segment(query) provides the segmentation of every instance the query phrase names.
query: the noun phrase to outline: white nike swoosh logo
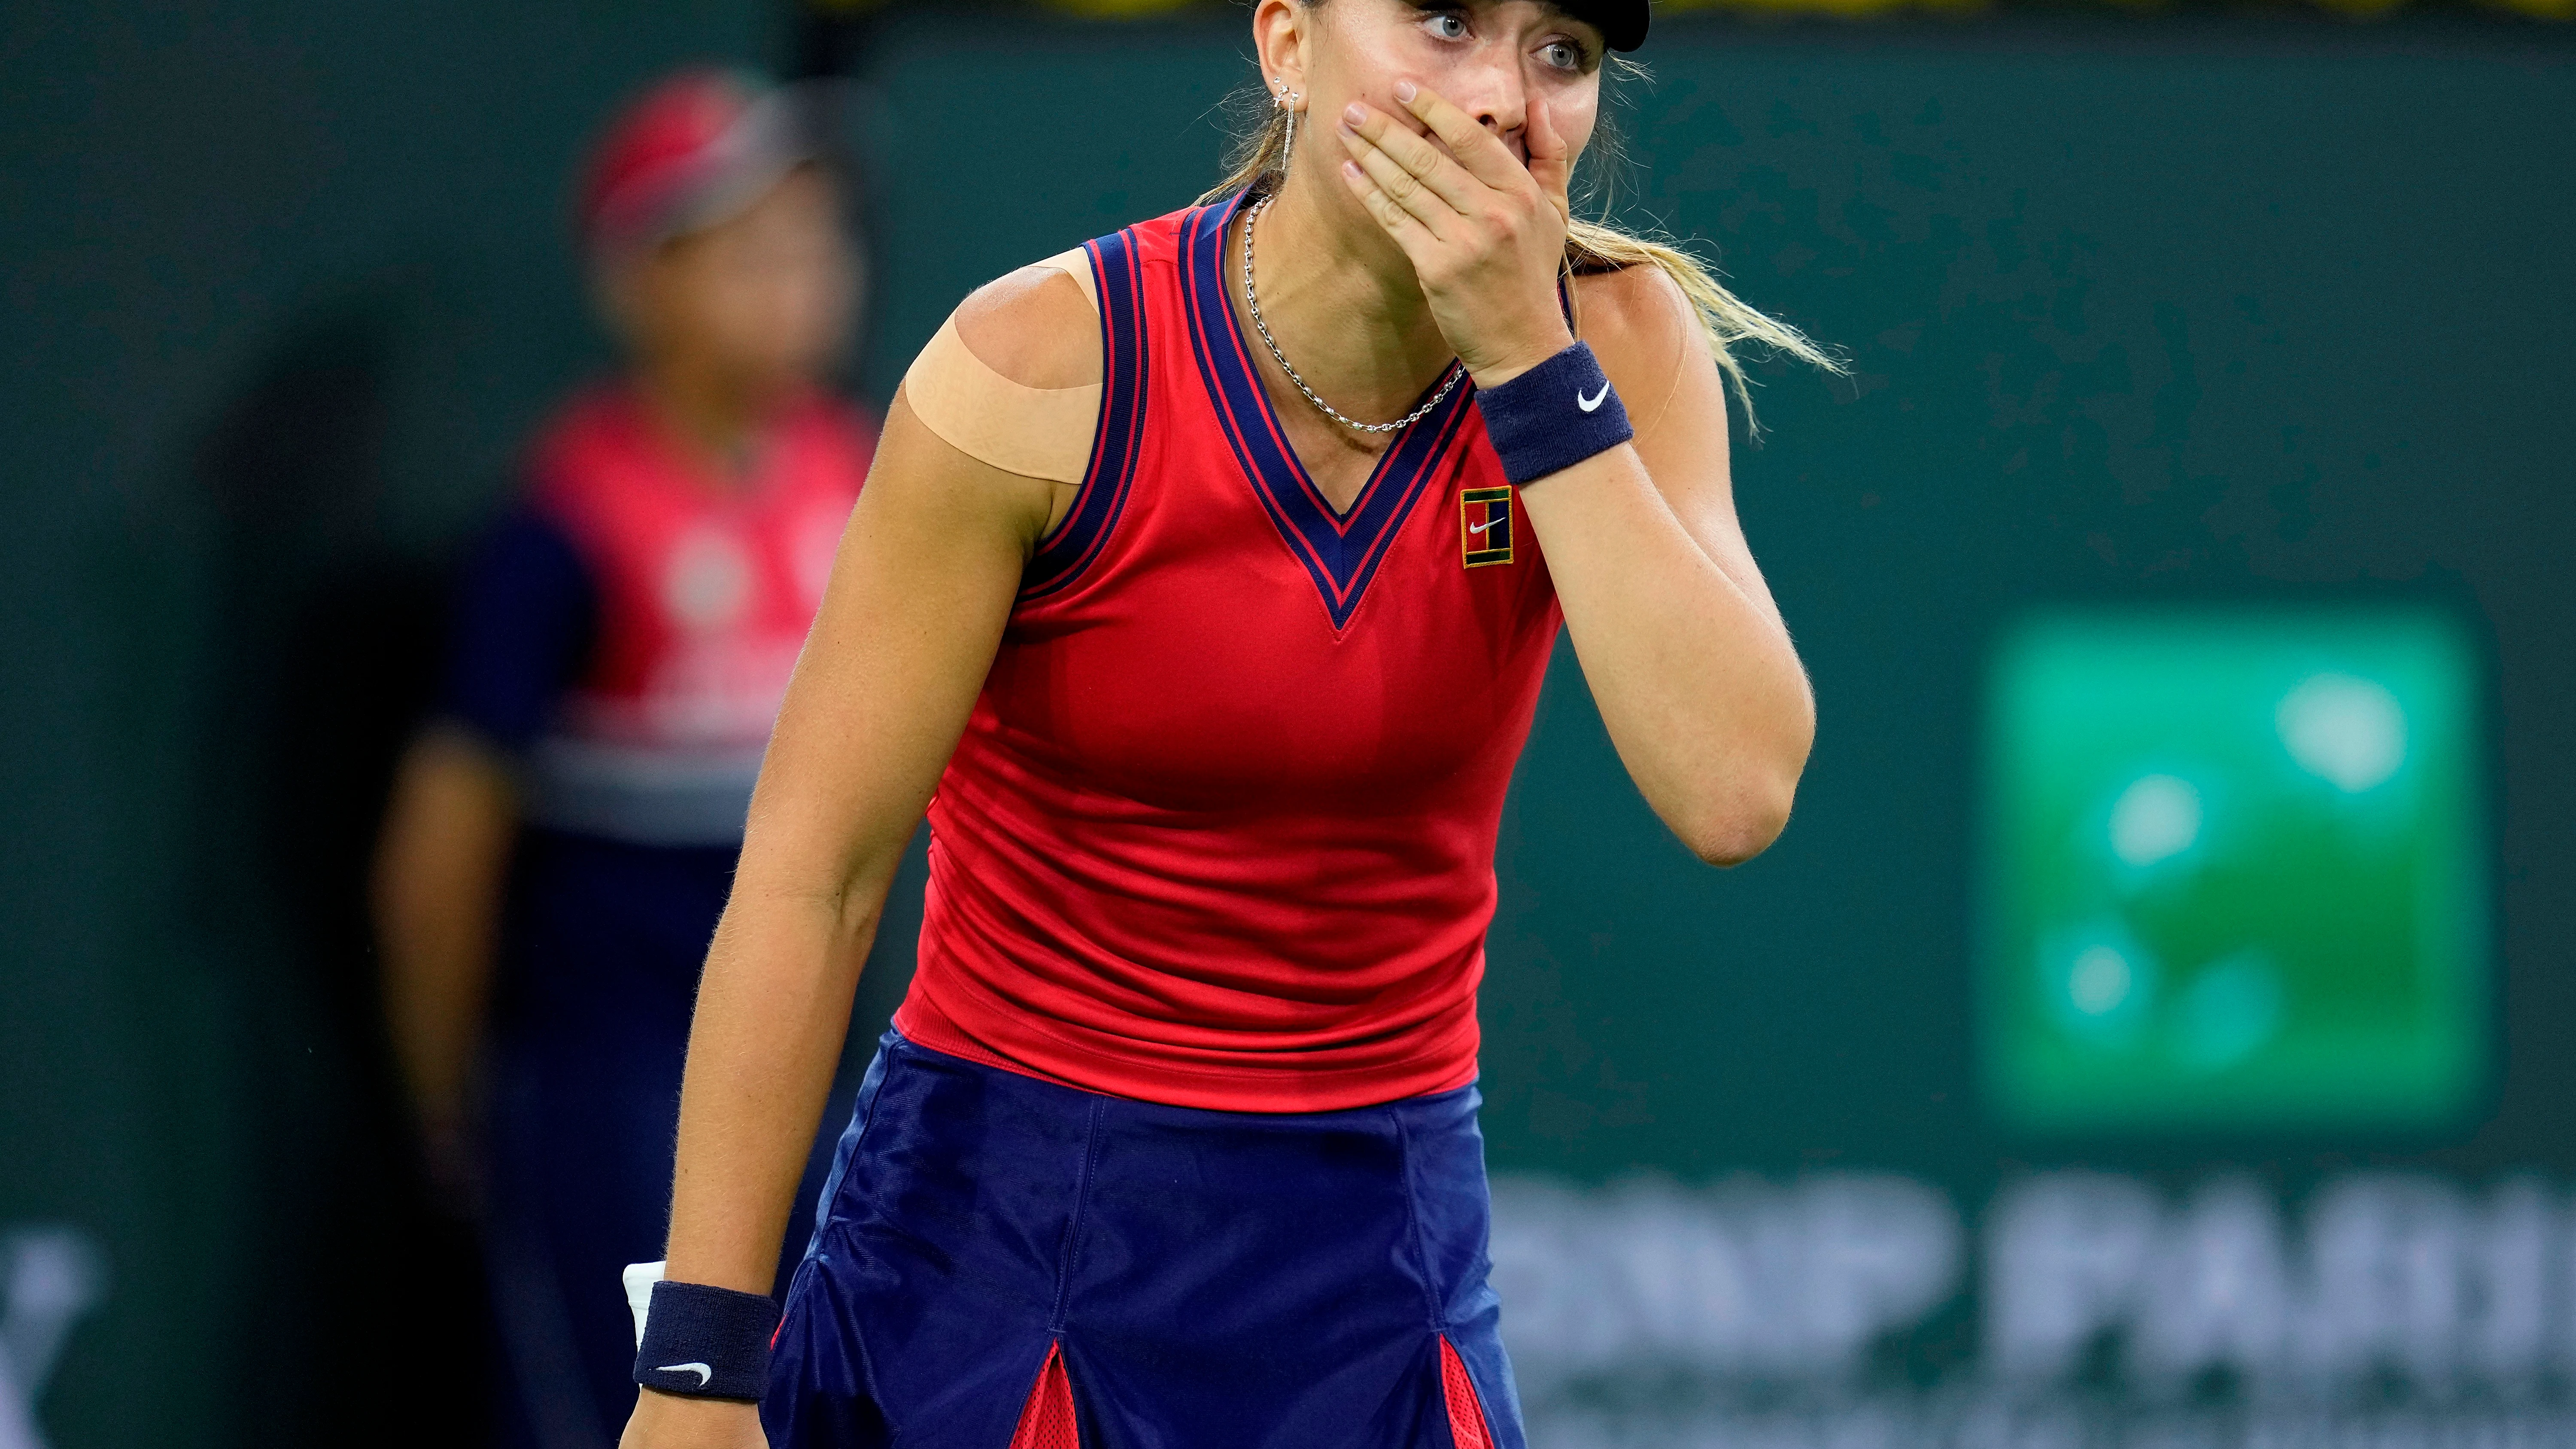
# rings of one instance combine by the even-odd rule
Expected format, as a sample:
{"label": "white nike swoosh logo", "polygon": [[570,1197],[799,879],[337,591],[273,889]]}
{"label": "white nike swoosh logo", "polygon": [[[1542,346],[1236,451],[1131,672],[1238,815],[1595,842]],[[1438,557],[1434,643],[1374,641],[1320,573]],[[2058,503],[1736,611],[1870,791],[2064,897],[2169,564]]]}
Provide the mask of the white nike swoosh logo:
{"label": "white nike swoosh logo", "polygon": [[1485,523],[1468,525],[1468,531],[1473,534],[1481,534],[1487,531],[1497,523],[1502,521],[1498,518],[1489,518]]}
{"label": "white nike swoosh logo", "polygon": [[694,1372],[698,1377],[697,1387],[703,1388],[711,1381],[712,1371],[710,1365],[700,1362],[690,1362],[660,1366],[654,1371],[661,1372]]}
{"label": "white nike swoosh logo", "polygon": [[1589,413],[1596,410],[1606,398],[1611,386],[1606,379],[1601,389],[1588,398],[1584,397],[1579,388],[1577,400],[1579,408],[1584,412]]}

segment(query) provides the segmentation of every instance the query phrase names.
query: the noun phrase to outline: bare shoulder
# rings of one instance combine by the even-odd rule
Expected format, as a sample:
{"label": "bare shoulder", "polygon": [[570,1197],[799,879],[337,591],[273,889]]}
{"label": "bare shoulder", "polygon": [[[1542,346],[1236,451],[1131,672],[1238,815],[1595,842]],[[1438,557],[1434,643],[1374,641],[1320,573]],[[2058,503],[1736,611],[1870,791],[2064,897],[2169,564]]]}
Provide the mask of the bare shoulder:
{"label": "bare shoulder", "polygon": [[924,426],[959,453],[1001,472],[1063,485],[1053,511],[1060,517],[1089,462],[1104,368],[1099,320],[1085,283],[1090,279],[1088,259],[1068,253],[1015,271],[971,293],[925,347],[907,373],[901,395]]}
{"label": "bare shoulder", "polygon": [[1579,337],[1591,345],[1606,374],[1619,391],[1641,439],[1657,433],[1669,419],[1710,419],[1722,438],[1725,414],[1722,390],[1698,313],[1679,285],[1660,266],[1642,263],[1615,270],[1576,277],[1574,287]]}
{"label": "bare shoulder", "polygon": [[1576,276],[1573,287],[1580,338],[1590,344],[1615,379],[1623,370],[1638,378],[1667,378],[1682,356],[1682,345],[1699,329],[1695,311],[1676,283],[1658,266],[1643,263],[1614,270]]}
{"label": "bare shoulder", "polygon": [[988,368],[1023,387],[1051,390],[1090,387],[1102,381],[1103,366],[1098,317],[1087,292],[1066,271],[1046,262],[1017,269],[976,290],[958,307],[952,319],[960,339]]}

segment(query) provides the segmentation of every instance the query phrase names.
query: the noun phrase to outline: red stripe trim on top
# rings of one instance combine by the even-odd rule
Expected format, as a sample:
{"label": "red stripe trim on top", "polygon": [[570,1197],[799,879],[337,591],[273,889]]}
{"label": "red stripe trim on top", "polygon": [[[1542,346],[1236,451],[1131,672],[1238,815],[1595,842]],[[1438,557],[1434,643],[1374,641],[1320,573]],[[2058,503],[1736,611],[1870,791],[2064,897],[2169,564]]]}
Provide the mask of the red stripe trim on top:
{"label": "red stripe trim on top", "polygon": [[1049,1352],[1021,1412],[1009,1449],[1079,1449],[1079,1439],[1068,1377],[1063,1366],[1060,1343],[1051,1344]]}
{"label": "red stripe trim on top", "polygon": [[1448,1419],[1456,1449],[1492,1449],[1492,1440],[1476,1391],[1462,1361],[1445,1334],[1439,1339],[1443,1393]]}

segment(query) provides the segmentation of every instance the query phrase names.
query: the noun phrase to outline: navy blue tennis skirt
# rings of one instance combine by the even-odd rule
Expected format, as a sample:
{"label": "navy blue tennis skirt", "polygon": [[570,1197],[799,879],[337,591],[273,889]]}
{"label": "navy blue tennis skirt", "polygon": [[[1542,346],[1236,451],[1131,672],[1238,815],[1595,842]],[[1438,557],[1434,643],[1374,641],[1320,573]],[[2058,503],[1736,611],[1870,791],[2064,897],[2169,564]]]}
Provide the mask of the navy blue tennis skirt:
{"label": "navy blue tennis skirt", "polygon": [[1488,1197],[1474,1087],[1339,1113],[1276,1115],[1192,1110],[1082,1092],[925,1049],[889,1031],[866,1077],[819,1204],[815,1236],[791,1282],[761,1418],[777,1449],[900,1445],[916,1449],[1525,1449],[1487,1272]]}

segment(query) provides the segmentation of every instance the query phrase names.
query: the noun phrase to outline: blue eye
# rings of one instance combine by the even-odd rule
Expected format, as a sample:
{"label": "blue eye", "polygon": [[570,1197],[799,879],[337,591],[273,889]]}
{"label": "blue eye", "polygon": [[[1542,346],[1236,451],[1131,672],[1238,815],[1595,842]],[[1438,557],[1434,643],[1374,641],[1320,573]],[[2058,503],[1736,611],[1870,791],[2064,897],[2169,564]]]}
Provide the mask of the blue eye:
{"label": "blue eye", "polygon": [[1571,71],[1580,69],[1583,61],[1583,55],[1579,47],[1570,42],[1556,40],[1545,47],[1542,52],[1548,64],[1557,68]]}
{"label": "blue eye", "polygon": [[1430,17],[1424,22],[1430,31],[1441,38],[1453,40],[1465,38],[1468,28],[1463,15],[1443,12]]}

